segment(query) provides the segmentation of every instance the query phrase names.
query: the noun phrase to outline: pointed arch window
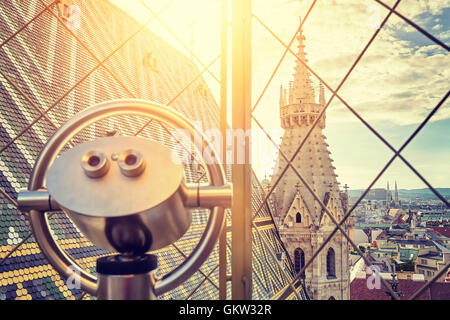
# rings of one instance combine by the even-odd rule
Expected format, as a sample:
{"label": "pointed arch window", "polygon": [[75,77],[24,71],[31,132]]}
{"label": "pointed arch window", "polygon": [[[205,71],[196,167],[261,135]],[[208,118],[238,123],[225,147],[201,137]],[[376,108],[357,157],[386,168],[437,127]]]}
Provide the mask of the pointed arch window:
{"label": "pointed arch window", "polygon": [[154,56],[152,52],[148,52],[144,57],[143,59],[143,63],[144,67],[150,70],[158,72],[158,59]]}
{"label": "pointed arch window", "polygon": [[296,217],[296,223],[301,223],[302,221],[301,213],[299,212],[297,212]]}
{"label": "pointed arch window", "polygon": [[326,262],[327,270],[327,278],[336,278],[335,263],[335,252],[333,248],[329,248],[327,255],[327,264]]}
{"label": "pointed arch window", "polygon": [[72,30],[76,30],[80,29],[81,19],[81,11],[79,6],[78,5],[74,5],[71,0],[60,0],[56,2],[58,10],[58,14],[59,18],[63,20],[66,24],[68,28]]}
{"label": "pointed arch window", "polygon": [[[295,272],[298,273],[299,273],[301,269],[305,266],[305,257],[304,252],[301,248],[297,248],[294,252],[294,264]],[[305,273],[301,273],[303,274],[299,277],[301,278],[305,278]]]}
{"label": "pointed arch window", "polygon": [[200,95],[202,98],[206,99],[208,96],[208,86],[205,84],[200,84],[196,89],[196,93]]}

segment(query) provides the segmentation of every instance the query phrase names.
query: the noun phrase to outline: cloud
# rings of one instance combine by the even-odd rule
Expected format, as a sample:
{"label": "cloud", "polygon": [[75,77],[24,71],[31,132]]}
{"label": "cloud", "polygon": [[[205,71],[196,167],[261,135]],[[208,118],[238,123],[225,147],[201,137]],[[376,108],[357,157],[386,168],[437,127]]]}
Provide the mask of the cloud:
{"label": "cloud", "polygon": [[[387,24],[379,33],[340,91],[340,95],[373,126],[395,146],[399,146],[425,118],[447,92],[450,76],[448,53],[397,16],[392,15]],[[306,50],[308,54],[309,64],[332,88],[336,88],[375,31],[368,22],[378,12],[372,8],[373,1],[325,1],[318,2],[305,23],[304,29]],[[376,137],[374,137],[336,97],[327,112],[327,127],[330,133],[330,146],[336,165],[340,181],[349,183],[354,187],[366,187],[392,154]],[[258,26],[254,28],[255,34],[255,54],[254,85],[255,99],[265,84],[283,51],[277,42],[267,37],[268,33]],[[311,1],[285,3],[280,9],[271,0],[266,9],[259,12],[263,20],[287,43],[298,26],[298,15],[304,16]],[[292,79],[295,59],[289,53],[256,111],[256,117],[267,128],[278,126],[278,92],[280,83],[285,84]],[[446,2],[410,1],[413,7],[401,12],[427,30],[439,23],[443,26],[432,34],[443,40],[450,38],[448,27],[444,22],[440,23]],[[434,151],[428,153],[428,158],[420,158],[421,148],[409,147],[411,160],[434,185],[444,186],[449,176],[440,174],[448,158]],[[400,163],[395,162],[393,167],[384,175],[383,179],[397,177],[405,187],[424,187],[411,171]],[[431,118],[431,122],[450,118],[450,103],[448,102]],[[379,17],[382,21],[388,12],[380,5]],[[342,130],[347,127],[354,128],[346,135],[342,136]],[[356,148],[355,138],[361,136],[361,143]],[[326,92],[326,98],[331,97],[331,92]],[[316,87],[318,81],[311,75]],[[292,47],[297,51],[297,42]]]}
{"label": "cloud", "polygon": [[432,15],[438,15],[442,14],[443,9],[450,6],[450,0],[442,0],[438,1],[432,0],[421,0],[419,1],[402,1],[399,5],[397,10],[404,15],[409,18],[416,18],[420,15],[424,13],[428,13]]}
{"label": "cloud", "polygon": [[[429,111],[444,95],[448,89],[449,69],[442,67],[450,63],[447,52],[432,42],[398,17],[392,15],[387,24],[380,32],[342,88],[339,94],[369,121],[385,121],[402,125],[419,123],[425,118]],[[351,2],[336,2],[324,0],[317,4],[304,26],[305,42],[310,65],[331,87],[336,88],[375,30],[367,22],[377,14],[383,20],[388,11],[381,7],[373,7],[373,1]],[[311,2],[304,1],[299,3],[287,3],[277,10],[275,5],[266,5],[273,10],[261,11],[262,19],[287,43],[298,25],[296,15],[305,13]],[[260,51],[266,61],[259,59],[255,69],[256,87],[261,88],[270,74],[282,51],[263,34],[261,38],[262,42],[255,41],[255,57]],[[417,23],[425,23],[438,19],[435,15],[442,14],[443,7],[450,2],[413,1],[413,6],[406,8],[401,12],[410,18],[417,18]],[[275,109],[278,101],[278,82],[266,95],[275,97],[263,100],[258,108],[262,109],[258,115],[262,117]],[[343,110],[342,105],[336,102],[330,106],[327,121],[354,121],[354,117]],[[286,83],[292,79],[292,68],[295,64],[295,59],[289,54],[284,63],[291,67],[282,66],[274,82],[279,81]],[[450,117],[448,102],[432,120],[433,121]],[[449,37],[447,29],[439,34]],[[283,23],[279,21],[281,14],[284,18]],[[318,81],[312,76],[316,86]],[[273,123],[272,118],[265,123]],[[290,28],[282,27],[290,24]],[[332,94],[328,91],[327,98]]]}
{"label": "cloud", "polygon": [[446,40],[450,39],[450,30],[448,30],[441,32],[439,35],[439,37],[440,39],[445,41]]}
{"label": "cloud", "polygon": [[[449,57],[447,53],[397,16],[393,14],[348,79],[340,93],[356,110],[363,112],[368,119],[387,121],[397,124],[417,123],[425,116],[427,108],[438,102],[448,88],[449,69],[442,67],[449,64]],[[304,25],[304,32],[308,63],[332,88],[336,88],[375,31],[374,26],[379,25],[389,11],[372,0],[353,1],[331,0],[321,0],[316,3]],[[198,17],[195,32],[195,52],[207,64],[220,50],[218,22],[220,6],[207,0],[196,0],[195,3],[175,6],[166,11],[162,17],[188,46],[192,38],[192,18]],[[290,41],[299,23],[299,16],[304,18],[313,1],[309,0],[253,0],[253,10],[286,44]],[[253,102],[258,98],[284,51],[280,43],[254,20],[253,35]],[[443,9],[450,7],[450,0],[401,1],[397,10],[444,41],[450,39],[450,29]],[[266,126],[279,126],[279,121],[273,121],[277,116],[280,84],[286,85],[292,78],[296,58],[288,53],[257,109],[258,119]],[[341,104],[333,103],[330,108],[328,121],[346,121]],[[127,5],[119,3],[137,15],[140,11],[139,1],[131,1]],[[162,4],[156,0],[148,0],[149,5],[155,10]],[[173,38],[162,32],[165,39],[180,47]],[[432,121],[448,116],[445,110],[439,113]],[[210,85],[218,97],[218,85],[213,81]],[[157,33],[161,31],[157,24],[152,24],[151,29]],[[312,75],[313,86],[318,87],[318,80]],[[396,0],[384,0],[391,7]],[[218,73],[220,64],[216,64],[213,70]],[[297,51],[297,40],[291,48]],[[148,13],[144,10],[143,16],[147,19]],[[203,8],[202,13],[194,8]],[[184,14],[192,7],[189,15]],[[330,97],[331,93],[327,92],[326,96]]]}

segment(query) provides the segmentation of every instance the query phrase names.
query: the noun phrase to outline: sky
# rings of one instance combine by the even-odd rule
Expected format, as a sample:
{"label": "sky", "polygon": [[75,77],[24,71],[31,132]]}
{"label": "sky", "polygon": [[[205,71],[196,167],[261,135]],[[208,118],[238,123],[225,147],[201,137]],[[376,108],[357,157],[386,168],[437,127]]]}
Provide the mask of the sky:
{"label": "sky", "polygon": [[[340,90],[339,95],[374,128],[396,148],[400,147],[449,89],[450,69],[450,58],[448,53],[398,17],[393,14]],[[337,87],[388,11],[373,0],[318,0],[304,24],[305,43],[309,66],[332,88]],[[368,130],[336,97],[327,109],[327,122],[325,132],[340,184],[349,184],[351,189],[366,188],[394,154]],[[161,20],[207,65],[220,53],[220,32],[221,0],[176,0],[173,5],[161,14]],[[434,187],[450,187],[450,104],[449,99],[432,118],[430,122],[404,150],[403,155]],[[280,37],[283,42],[289,43],[299,24],[299,17],[304,17],[313,0],[253,0],[253,12]],[[431,1],[421,0],[402,0],[396,9],[410,19],[448,45],[450,44],[450,0]],[[253,24],[253,103],[257,100],[283,53],[284,47],[254,19]],[[256,109],[254,115],[263,126],[273,134],[277,142],[282,133],[279,120],[279,88],[292,80],[295,58],[288,53]],[[393,185],[396,180],[400,189],[425,188],[424,184],[400,159],[396,159],[374,187],[385,187],[388,180]],[[150,12],[137,0],[110,0],[141,22],[150,17]],[[261,163],[255,163],[254,170],[260,178],[271,174],[271,168],[277,155],[267,139],[266,146],[270,151]],[[148,28],[186,54],[190,55],[165,29],[158,21],[152,21]],[[206,73],[205,78],[211,91],[219,102],[219,83]],[[170,1],[146,0],[149,8],[157,12]],[[212,66],[211,70],[219,79],[220,71],[220,61]],[[318,96],[318,80],[311,76]],[[392,6],[395,0],[385,0],[386,4]],[[330,98],[331,93],[326,91],[326,99]],[[297,50],[295,41],[292,49]]]}

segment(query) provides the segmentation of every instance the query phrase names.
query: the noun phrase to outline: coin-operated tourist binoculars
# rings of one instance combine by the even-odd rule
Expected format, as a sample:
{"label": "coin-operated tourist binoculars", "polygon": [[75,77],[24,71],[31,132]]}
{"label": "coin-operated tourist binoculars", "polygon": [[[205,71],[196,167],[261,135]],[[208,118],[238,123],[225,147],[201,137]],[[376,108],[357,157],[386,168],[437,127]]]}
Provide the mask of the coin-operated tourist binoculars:
{"label": "coin-operated tourist binoculars", "polygon": [[[206,139],[193,138],[203,136],[186,118],[164,106],[151,102],[135,100],[105,102],[90,108],[78,114],[61,127],[48,141],[35,163],[27,191],[21,191],[18,197],[19,209],[28,212],[34,235],[43,253],[58,272],[66,278],[70,277],[80,284],[83,290],[102,299],[154,299],[159,295],[178,286],[196,272],[214,248],[225,220],[224,208],[231,206],[232,194],[231,187],[227,184],[224,172]],[[210,183],[206,185],[190,185],[185,183],[182,163],[176,163],[172,150],[156,141],[136,136],[110,136],[79,144],[63,152],[63,148],[76,134],[93,123],[107,118],[122,115],[134,115],[147,117],[170,127],[183,129],[191,138],[192,143],[203,156]],[[97,278],[77,266],[76,262],[60,248],[51,233],[46,212],[63,210],[83,233],[98,247],[117,253],[97,260]],[[203,234],[193,252],[178,266],[160,279],[155,279],[154,272],[157,267],[157,256],[147,253],[170,245],[184,235],[191,223],[191,212],[193,208],[210,208],[208,220]]]}

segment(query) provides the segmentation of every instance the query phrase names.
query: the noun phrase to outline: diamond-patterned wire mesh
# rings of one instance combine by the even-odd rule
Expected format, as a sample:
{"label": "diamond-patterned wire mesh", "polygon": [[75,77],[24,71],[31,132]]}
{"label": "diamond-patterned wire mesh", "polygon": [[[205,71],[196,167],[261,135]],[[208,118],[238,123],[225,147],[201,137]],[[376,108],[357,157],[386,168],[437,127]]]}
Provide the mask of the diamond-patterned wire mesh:
{"label": "diamond-patterned wire mesh", "polygon": [[[144,26],[156,17],[156,15],[154,15],[142,26],[129,36],[116,44],[114,50],[111,49],[107,54],[106,57],[101,60],[90,50],[88,45],[87,45],[69,29],[63,21],[53,12],[51,8],[41,1],[46,8],[47,12],[51,13],[53,17],[57,19],[61,26],[75,38],[75,39],[98,63],[94,68],[92,63],[88,69],[92,69],[89,72],[71,87],[67,89],[56,102],[46,101],[48,104],[53,103],[44,113],[39,108],[31,99],[28,95],[21,90],[17,84],[3,73],[2,74],[9,83],[41,114],[35,118],[29,125],[24,128],[12,139],[2,146],[1,152],[4,151],[14,143],[21,140],[26,141],[33,140],[31,136],[27,136],[30,129],[35,126],[39,126],[41,122],[46,120],[54,129],[59,127],[50,119],[48,115],[55,120],[60,121],[59,125],[65,122],[63,118],[58,115],[68,114],[65,112],[58,112],[58,108],[66,108],[68,107],[64,100],[71,92],[74,88],[84,86],[85,84],[84,80],[93,74],[100,72],[103,73],[95,78],[102,79],[104,82],[107,77],[102,69],[96,70],[101,66],[113,77],[116,83],[113,82],[109,84],[108,88],[111,92],[126,91],[124,94],[116,95],[118,97],[134,97],[130,90],[119,80],[115,76],[104,63],[110,57],[124,46],[140,31],[143,30]],[[65,216],[60,216],[50,222],[53,227],[54,238],[58,239],[58,234],[62,231],[57,228],[65,224],[75,229],[76,228]],[[97,123],[93,133],[91,129],[83,138],[78,141],[85,141],[85,140],[99,135],[99,128],[106,128],[100,124]],[[27,240],[31,237],[31,232],[1,260],[2,263]],[[201,75],[200,72],[187,86],[181,90],[170,100],[168,104],[172,103],[179,95]],[[87,264],[82,262],[80,264],[82,268],[92,271],[92,258]],[[2,194],[15,205],[16,205],[15,201],[2,188]],[[45,14],[46,10],[41,10],[30,22],[39,19],[41,15]],[[19,36],[21,31],[31,23],[27,23],[14,33],[14,36]],[[201,270],[198,271],[202,275],[217,288],[217,287],[205,273]],[[3,46],[10,42],[14,41],[14,37],[9,37],[0,45]],[[174,245],[183,259],[187,255],[179,248]],[[121,119],[121,121],[117,121],[116,124],[122,123],[129,124],[129,119]],[[144,127],[144,121],[137,125],[142,129],[138,131],[143,131]],[[59,243],[62,248],[66,250],[65,245],[66,241],[62,240],[62,243]],[[97,255],[107,254],[100,249],[100,252],[93,252]],[[38,154],[33,154],[31,158],[35,159]],[[45,89],[45,85],[41,85],[39,89]],[[54,113],[52,117],[52,112],[57,112],[58,116],[57,117]],[[88,101],[84,102],[88,105],[92,104]],[[127,128],[119,128],[124,132]],[[86,62],[93,61],[86,58]],[[48,132],[48,130],[42,130],[41,132]],[[89,67],[89,62],[84,65]],[[102,97],[106,97],[106,92],[104,96],[102,93]],[[156,131],[157,133],[158,129],[152,131],[152,133]],[[115,97],[110,95],[110,99]],[[166,141],[170,140],[166,136]],[[150,125],[147,121],[146,126]],[[162,10],[162,11],[168,7],[168,5]],[[79,105],[77,110],[81,109]],[[82,133],[77,136],[83,136]],[[44,140],[48,139],[47,135]],[[45,120],[41,120],[44,116]],[[136,127],[136,123],[135,125],[130,127]],[[76,70],[79,71],[86,71],[84,70]],[[87,90],[90,88],[83,88]],[[105,133],[101,132],[100,135]],[[134,131],[132,134],[136,134]],[[217,60],[216,58],[213,62]]]}
{"label": "diamond-patterned wire mesh", "polygon": [[[143,2],[150,13],[150,18],[142,25],[136,25],[134,30],[116,30],[110,34],[111,38],[107,39],[101,37],[87,28],[87,32],[74,33],[58,14],[54,6],[57,2],[47,3],[41,0],[36,5],[39,9],[36,15],[0,44],[0,48],[20,37],[24,41],[28,37],[35,37],[27,27],[40,19],[45,20],[46,24],[56,26],[59,33],[72,36],[77,47],[77,59],[83,59],[84,63],[68,81],[61,82],[61,86],[52,87],[51,90],[59,90],[52,97],[57,96],[57,100],[33,101],[34,92],[26,92],[27,86],[22,91],[20,78],[12,79],[5,73],[1,72],[4,78],[36,112],[30,116],[28,124],[1,146],[0,154],[15,144],[26,144],[34,138],[28,133],[35,128],[39,128],[39,134],[42,141],[46,141],[56,129],[66,121],[67,117],[98,101],[95,100],[83,101],[83,105],[73,106],[73,100],[78,91],[87,91],[100,80],[108,91],[101,91],[101,98],[137,97],[133,92],[140,92],[141,88],[131,78],[123,79],[124,72],[116,67],[128,63],[134,59],[112,63],[112,59],[130,58],[130,51],[122,54],[122,50],[127,50],[127,44],[135,40],[148,23],[155,19],[172,4],[173,0],[156,13]],[[121,117],[121,119],[109,119],[103,123],[99,122],[76,135],[71,141],[72,145],[103,135],[110,129],[118,129],[121,134],[134,135],[143,135],[169,144],[171,134],[168,128],[151,120],[135,119],[131,117]],[[92,246],[88,240],[64,239],[61,235],[65,232],[80,232],[64,215],[56,214],[49,220],[53,235],[60,247],[74,259],[80,268],[95,273],[93,256],[98,257],[109,253]],[[171,298],[200,298],[196,294],[199,288],[209,285],[216,289],[217,275],[213,274],[219,266],[205,263],[195,275],[181,287],[171,292]],[[194,57],[204,69],[194,77],[185,81],[185,85],[174,90],[173,84],[155,90],[145,89],[156,95],[153,100],[160,101],[157,92],[164,89],[172,98],[160,102],[170,105],[174,102],[191,87],[198,85],[198,80],[204,72],[209,72],[213,78],[219,81],[209,69],[220,57],[213,59],[208,65],[204,65],[195,55]],[[173,261],[174,255],[170,260],[163,249],[158,253],[165,258],[160,261],[166,269],[171,269],[173,265],[167,265],[167,261],[172,261],[175,265],[180,263],[193,248],[190,239],[182,239],[172,246],[180,257]],[[264,249],[268,251],[276,258],[270,247],[280,250],[273,241],[269,246],[265,237],[270,237],[270,231],[259,231],[255,224],[259,239],[255,244],[261,246],[261,240],[265,243]],[[33,235],[29,233],[1,259],[0,266]],[[285,266],[277,262],[273,273],[281,273],[280,277],[274,277],[278,280],[293,278],[285,275],[290,265]],[[16,202],[5,190],[0,189],[4,197],[16,206]],[[189,114],[191,120],[202,119],[198,114]],[[47,86],[38,83],[36,87],[40,90],[48,90]],[[82,2],[77,3],[89,14],[89,8]],[[142,61],[149,57],[136,56],[134,61]],[[194,219],[205,219],[204,213],[199,213]],[[41,110],[39,105],[50,105],[46,110]],[[265,296],[275,289],[266,288]],[[189,237],[199,233],[191,229]],[[187,168],[188,175],[192,174],[194,168]],[[39,154],[33,153],[30,158],[34,160]],[[85,293],[80,293],[80,299],[87,297]],[[210,113],[209,117],[217,117],[214,113]],[[86,248],[90,248],[88,256],[86,256]],[[131,128],[140,128],[136,131],[131,132]],[[188,176],[187,181],[197,178]],[[285,285],[282,280],[277,287]],[[216,256],[218,252],[214,251],[211,256]],[[299,299],[297,291],[301,289],[297,286],[296,294]],[[255,223],[264,225],[265,221]],[[165,24],[162,25],[171,32]],[[29,69],[30,74],[35,70]],[[183,72],[177,74],[182,77]],[[228,243],[229,255],[231,251]],[[204,291],[201,297],[205,298]],[[45,96],[43,92],[40,96]]]}
{"label": "diamond-patterned wire mesh", "polygon": [[[279,148],[276,142],[275,142],[252,113],[252,118],[258,126],[267,136],[270,142],[274,144],[281,157],[283,157],[287,164],[268,191],[265,197],[264,203],[267,202],[289,167],[295,172],[301,182],[313,196],[336,226],[329,236],[327,237],[302,268],[298,272],[296,277],[297,281],[321,251],[331,239],[335,233],[339,230],[342,234],[358,253],[369,267],[371,263],[342,227],[356,207],[367,194],[383,173],[387,170],[394,160],[398,157],[431,189],[433,193],[449,207],[448,201],[400,154],[404,149],[428,122],[444,103],[448,97],[450,92],[449,90],[414,132],[397,151],[387,140],[381,135],[342,98],[337,93],[343,85],[392,14],[394,13],[423,34],[449,52],[449,48],[442,42],[396,11],[395,10],[401,0],[397,0],[391,8],[379,0],[375,0],[389,10],[389,12],[371,38],[342,80],[335,90],[334,90],[298,56],[293,52],[290,48],[296,37],[302,28],[310,13],[317,1],[313,1],[300,25],[287,46],[258,16],[253,15],[260,25],[262,25],[271,35],[277,39],[285,49],[282,56],[257,100],[252,110],[253,113],[286,55],[289,52],[294,55],[299,62],[304,66],[332,92],[332,95],[312,125],[305,137],[301,141],[292,156],[288,158]],[[332,101],[336,97],[374,134],[395,153],[389,161],[359,198],[345,214],[341,221],[336,221],[333,215],[324,203],[307,182],[301,174],[292,164],[293,161],[307,141],[313,130],[317,125]],[[449,262],[443,269],[439,272],[427,283],[410,298],[415,299],[435,281],[446,272],[450,266]],[[383,284],[394,299],[399,299],[398,295],[394,292],[388,283],[382,277],[381,280]],[[289,287],[285,287],[282,291],[283,293]]]}
{"label": "diamond-patterned wire mesh", "polygon": [[[374,0],[390,11],[383,21],[380,28],[376,31],[340,83],[334,90],[304,61],[299,58],[290,48],[299,31],[307,21],[309,14],[317,2],[313,0],[309,9],[289,44],[285,44],[258,16],[254,15],[255,20],[273,36],[284,48],[283,54],[253,108],[254,111],[288,52],[294,55],[299,62],[303,65],[331,91],[332,95],[292,157],[288,157],[279,150],[280,155],[288,163],[276,182],[258,204],[254,216],[255,220],[262,209],[267,206],[270,196],[288,168],[292,168],[304,186],[308,189],[327,215],[336,226],[333,231],[306,263],[295,278],[273,297],[276,298],[286,298],[285,292],[290,288],[298,288],[290,294],[298,294],[299,290],[298,283],[300,276],[318,255],[338,230],[366,261],[365,257],[353,242],[342,227],[356,207],[391,164],[398,156],[449,208],[449,203],[400,153],[422,129],[448,98],[448,91],[416,130],[399,149],[396,149],[380,134],[341,97],[338,92],[384,25],[393,14],[399,17],[437,44],[448,51],[448,46],[395,10],[401,0],[398,0],[391,8],[380,0]],[[336,97],[373,133],[390,149],[394,152],[393,156],[351,208],[345,214],[341,220],[337,221],[322,200],[315,193],[302,176],[291,163],[307,141],[312,131],[332,101]],[[117,32],[117,38],[113,39],[94,41],[96,34],[91,33],[78,36],[68,28],[52,7],[57,1],[52,2],[40,0],[41,5],[36,7],[35,14],[30,16],[27,23],[19,27],[16,32],[2,37],[1,48],[8,43],[13,47],[15,41],[21,37],[32,36],[27,34],[27,26],[39,19],[49,19],[50,14],[60,24],[59,32],[71,34],[86,58],[76,57],[86,61],[85,70],[77,70],[78,75],[74,76],[70,81],[63,81],[57,88],[47,88],[37,85],[38,90],[58,90],[56,95],[60,97],[54,101],[41,101],[37,103],[30,97],[35,97],[36,93],[27,92],[26,88],[21,88],[19,79],[14,79],[2,71],[2,76],[34,110],[31,114],[30,122],[27,126],[23,127],[15,137],[1,146],[0,154],[14,143],[21,142],[25,144],[32,139],[31,135],[23,139],[35,125],[43,129],[39,131],[46,135],[45,140],[63,123],[62,119],[54,115],[58,109],[66,106],[73,90],[79,86],[85,85],[84,81],[94,74],[99,73],[98,77],[103,78],[107,74],[111,81],[111,87],[115,87],[114,92],[123,91],[125,96],[136,97],[133,93],[139,91],[138,87],[128,88],[121,79],[121,71],[114,69],[114,65],[110,63],[109,59],[120,59],[120,50],[154,19],[163,21],[157,16],[169,6],[164,7],[160,12],[155,12],[142,1],[152,16],[141,26],[137,26],[135,32]],[[208,69],[220,58],[218,57],[205,66],[194,54],[195,59],[202,65],[203,69],[196,77],[187,81],[185,86],[172,93],[173,98],[165,103],[170,104],[174,101],[205,72],[210,73],[215,79],[219,81]],[[264,234],[254,222],[253,226],[258,237],[265,245],[273,259],[274,268],[285,272],[285,268],[278,261],[274,251],[269,244],[270,236]],[[218,265],[208,267],[206,272],[199,270],[203,278],[199,284],[187,294],[187,298],[195,297],[196,292],[203,282],[209,282],[213,287],[218,287],[211,278]],[[446,271],[450,265],[447,265],[417,292],[412,298],[415,298]],[[270,136],[253,114],[252,119],[278,149],[277,144]],[[15,200],[0,188],[1,194],[15,206]],[[143,133],[150,122],[143,122],[141,118],[142,127],[135,134]],[[28,240],[29,235],[12,249],[11,253]],[[387,283],[381,279],[394,298],[398,298]],[[182,258],[186,256],[180,248],[176,248]],[[47,110],[41,110],[39,105],[48,105]],[[92,270],[92,264],[87,263],[84,267]],[[167,128],[159,128],[159,131],[164,131],[168,132]],[[9,254],[2,259],[1,264],[8,258]],[[87,106],[95,101],[86,101]],[[60,215],[55,215],[54,219],[60,219]],[[132,80],[127,79],[127,83],[133,83]],[[107,42],[110,46],[104,46]],[[38,156],[34,153],[33,158]]]}

